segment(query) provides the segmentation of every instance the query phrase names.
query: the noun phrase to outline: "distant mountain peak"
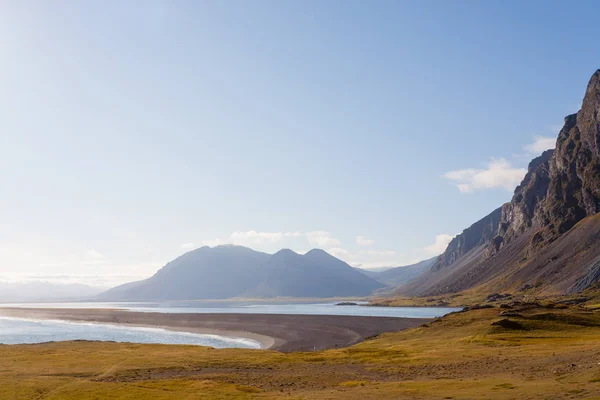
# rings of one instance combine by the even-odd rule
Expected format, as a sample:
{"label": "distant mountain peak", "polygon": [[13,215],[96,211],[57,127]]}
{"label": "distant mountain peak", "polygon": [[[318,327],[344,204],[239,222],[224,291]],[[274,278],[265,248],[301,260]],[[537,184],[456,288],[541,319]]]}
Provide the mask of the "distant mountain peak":
{"label": "distant mountain peak", "polygon": [[275,256],[301,256],[293,250],[285,248],[287,249],[282,249],[278,251],[273,255]]}
{"label": "distant mountain peak", "polygon": [[304,256],[316,256],[314,255],[324,256],[322,255],[333,257],[333,256],[324,250],[319,248],[314,248],[304,254],[306,255]]}

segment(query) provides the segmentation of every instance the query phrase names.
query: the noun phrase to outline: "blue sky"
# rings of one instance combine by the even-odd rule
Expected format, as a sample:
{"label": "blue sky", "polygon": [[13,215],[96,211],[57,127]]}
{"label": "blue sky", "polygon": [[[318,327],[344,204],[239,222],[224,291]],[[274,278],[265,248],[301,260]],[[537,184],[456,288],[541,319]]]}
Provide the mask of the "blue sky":
{"label": "blue sky", "polygon": [[598,6],[592,2],[376,1],[236,1],[222,2],[149,0],[144,2],[124,1],[0,1],[0,165],[1,171],[0,280],[48,279],[108,285],[151,275],[158,267],[192,247],[237,242],[269,253],[285,246],[301,252],[319,246],[357,266],[403,265],[439,253],[448,239],[508,200],[528,161],[553,143],[565,116],[578,110],[589,77],[600,66]]}

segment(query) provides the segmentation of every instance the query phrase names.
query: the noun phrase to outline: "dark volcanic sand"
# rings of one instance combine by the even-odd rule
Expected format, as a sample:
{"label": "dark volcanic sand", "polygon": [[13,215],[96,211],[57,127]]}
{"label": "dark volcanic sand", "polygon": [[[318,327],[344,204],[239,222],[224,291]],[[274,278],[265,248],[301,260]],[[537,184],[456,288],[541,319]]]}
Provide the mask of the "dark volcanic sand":
{"label": "dark volcanic sand", "polygon": [[4,308],[0,310],[0,315],[25,318],[67,320],[158,327],[174,330],[250,338],[261,342],[263,347],[281,351],[304,351],[348,346],[362,341],[366,338],[387,332],[398,331],[418,326],[431,321],[430,319],[414,318],[308,315],[262,314],[237,314],[151,313],[104,309],[44,309]]}

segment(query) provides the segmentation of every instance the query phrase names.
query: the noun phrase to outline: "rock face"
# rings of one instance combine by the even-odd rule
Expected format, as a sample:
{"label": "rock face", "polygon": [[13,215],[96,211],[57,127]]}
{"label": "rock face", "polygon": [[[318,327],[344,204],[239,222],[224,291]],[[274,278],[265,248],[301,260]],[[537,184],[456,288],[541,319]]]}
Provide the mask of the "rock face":
{"label": "rock face", "polygon": [[451,265],[463,256],[476,247],[489,244],[496,235],[498,230],[500,220],[502,213],[502,209],[498,208],[488,215],[475,223],[454,238],[449,244],[446,250],[437,260],[432,267],[432,271],[437,271]]}
{"label": "rock face", "polygon": [[555,149],[547,151],[532,161],[522,182],[515,190],[512,200],[474,224],[452,240],[445,252],[439,257],[429,274],[413,285],[409,294],[438,294],[460,291],[484,284],[487,289],[513,288],[520,286],[543,291],[577,292],[600,284],[600,161],[600,69],[590,78],[580,112],[565,117],[565,123],[559,134]]}
{"label": "rock face", "polygon": [[577,114],[568,116],[565,120],[565,124],[558,137],[556,150],[550,162],[550,185],[547,195],[545,207],[542,214],[545,219],[550,232],[558,235],[567,231],[583,218],[594,214],[600,211],[600,69],[592,77],[588,85],[581,109]]}
{"label": "rock face", "polygon": [[533,226],[541,227],[545,224],[540,211],[544,203],[550,182],[549,163],[554,150],[547,150],[540,156],[530,162],[527,173],[522,182],[515,190],[512,200],[502,206],[500,221],[497,234],[488,250],[487,255],[490,256],[494,254],[509,243],[516,237],[520,235]]}

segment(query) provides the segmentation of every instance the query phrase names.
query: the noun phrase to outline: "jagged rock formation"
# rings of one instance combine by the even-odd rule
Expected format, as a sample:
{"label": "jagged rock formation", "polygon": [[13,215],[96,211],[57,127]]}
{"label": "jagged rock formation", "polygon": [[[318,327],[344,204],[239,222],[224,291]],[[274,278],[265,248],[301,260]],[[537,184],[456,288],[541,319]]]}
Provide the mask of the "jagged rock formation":
{"label": "jagged rock formation", "polygon": [[600,283],[600,69],[590,79],[580,112],[565,117],[565,123],[558,137],[555,151],[548,150],[530,163],[526,176],[517,188],[511,201],[476,223],[455,238],[436,262],[431,271],[400,294],[428,295],[454,292],[475,288],[497,292],[503,290],[535,290],[544,292],[579,292]]}

